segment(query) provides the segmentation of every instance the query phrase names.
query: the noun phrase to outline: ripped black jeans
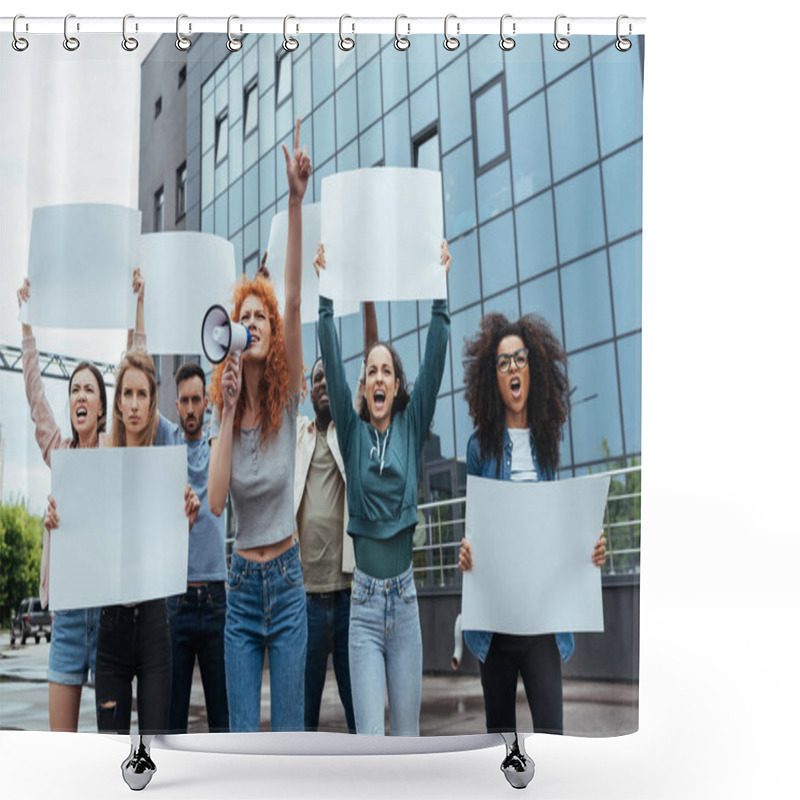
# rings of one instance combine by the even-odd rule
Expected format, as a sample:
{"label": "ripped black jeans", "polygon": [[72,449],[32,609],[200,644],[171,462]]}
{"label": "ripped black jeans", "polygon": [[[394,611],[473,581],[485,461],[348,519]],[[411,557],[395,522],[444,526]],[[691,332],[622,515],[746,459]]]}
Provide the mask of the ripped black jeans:
{"label": "ripped black jeans", "polygon": [[139,733],[152,734],[168,732],[172,672],[170,640],[165,599],[157,599],[130,606],[115,605],[102,608],[99,623],[95,679],[98,731],[121,734],[130,733],[133,677],[137,677],[137,708]]}

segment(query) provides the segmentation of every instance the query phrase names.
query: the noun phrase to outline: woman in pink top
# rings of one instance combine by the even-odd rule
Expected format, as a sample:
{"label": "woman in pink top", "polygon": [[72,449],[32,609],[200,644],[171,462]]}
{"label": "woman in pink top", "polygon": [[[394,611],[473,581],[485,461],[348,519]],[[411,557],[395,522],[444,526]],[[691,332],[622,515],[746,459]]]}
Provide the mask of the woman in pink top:
{"label": "woman in pink top", "polygon": [[[39,356],[31,325],[22,323],[23,376],[37,442],[45,462],[49,467],[51,452],[56,449],[97,447],[100,434],[107,429],[107,399],[101,373],[95,365],[85,361],[78,364],[70,377],[68,387],[71,430],[71,436],[63,438],[46,397],[38,362]],[[77,732],[82,688],[95,664],[99,608],[56,611],[53,621],[48,673],[50,730]],[[43,607],[47,606],[49,598],[49,556],[50,532],[45,528],[40,575],[40,599]],[[138,269],[134,271],[133,288],[138,297],[136,331],[143,330],[143,281]],[[30,285],[27,277],[17,294],[20,305],[30,298]],[[133,338],[142,338],[138,332]]]}

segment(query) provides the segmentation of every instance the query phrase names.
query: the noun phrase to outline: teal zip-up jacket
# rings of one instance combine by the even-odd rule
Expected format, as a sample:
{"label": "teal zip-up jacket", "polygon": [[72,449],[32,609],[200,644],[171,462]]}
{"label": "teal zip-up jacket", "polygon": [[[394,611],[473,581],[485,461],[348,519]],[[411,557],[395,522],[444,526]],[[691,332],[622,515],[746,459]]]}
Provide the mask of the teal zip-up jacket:
{"label": "teal zip-up jacket", "polygon": [[395,413],[385,434],[380,434],[371,424],[360,419],[353,407],[351,391],[347,383],[333,317],[333,302],[320,295],[318,334],[331,412],[347,476],[348,534],[386,540],[401,531],[417,525],[418,479],[422,449],[434,415],[436,400],[445,365],[450,323],[446,300],[433,300],[431,321],[427,336],[425,351],[408,405],[402,412]]}

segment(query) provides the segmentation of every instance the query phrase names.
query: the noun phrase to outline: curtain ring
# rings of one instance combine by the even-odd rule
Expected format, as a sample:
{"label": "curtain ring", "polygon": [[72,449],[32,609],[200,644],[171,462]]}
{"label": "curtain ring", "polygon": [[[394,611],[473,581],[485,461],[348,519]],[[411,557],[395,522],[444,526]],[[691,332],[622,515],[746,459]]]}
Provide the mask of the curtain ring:
{"label": "curtain ring", "polygon": [[[343,24],[345,19],[352,19],[351,15],[345,14],[339,18],[339,39],[338,46],[343,51],[349,51],[353,49],[355,45],[354,39],[350,37],[344,37],[343,32]],[[352,30],[354,33],[355,27],[352,22],[351,25]]]}
{"label": "curtain ring", "polygon": [[[570,45],[569,39],[559,36],[558,29],[558,24],[560,19],[566,19],[568,15],[560,14],[555,17],[554,28],[555,41],[554,42],[554,48],[559,51],[562,52],[568,49]],[[570,23],[567,21],[567,37],[570,33]]]}
{"label": "curtain ring", "polygon": [[460,32],[460,22],[456,21],[456,35],[451,37],[448,33],[448,23],[450,19],[457,19],[456,14],[449,14],[445,16],[444,25],[444,36],[443,47],[449,51],[455,51],[460,45],[460,41],[457,37]]}
{"label": "curtain ring", "polygon": [[[18,36],[17,29],[17,23],[19,19],[25,19],[25,15],[19,14],[13,18],[12,29],[13,40],[12,41],[12,47],[18,52],[23,52],[28,48],[29,44],[28,39]],[[27,22],[26,24],[26,31],[27,29]]]}
{"label": "curtain ring", "polygon": [[[237,38],[233,37],[231,30],[231,24],[234,19],[239,19],[238,15],[232,15],[228,17],[227,28],[227,34],[228,40],[226,44],[227,49],[231,52],[236,52],[242,49],[242,40]],[[241,32],[241,25],[240,30]]]}
{"label": "curtain ring", "polygon": [[[70,52],[77,50],[80,45],[80,41],[75,37],[70,36],[68,30],[68,23],[71,18],[75,18],[76,14],[67,14],[64,19],[64,36],[63,47]],[[79,24],[76,23],[76,30],[79,30]]]}
{"label": "curtain ring", "polygon": [[[395,19],[395,38],[394,47],[399,51],[406,51],[410,46],[410,39],[399,34],[399,21],[402,19],[407,19],[406,15],[400,14]],[[410,24],[406,22],[407,28],[407,33],[410,33]]]}
{"label": "curtain ring", "polygon": [[[631,49],[632,43],[629,39],[622,37],[620,32],[621,28],[621,21],[624,19],[629,19],[627,15],[621,15],[617,18],[616,27],[616,38],[617,40],[615,44],[617,50],[621,52],[626,52]],[[632,25],[628,22],[628,35],[631,35],[632,31]]]}
{"label": "curtain ring", "polygon": [[291,52],[297,50],[299,46],[299,41],[292,37],[288,36],[288,21],[296,18],[292,15],[288,15],[284,18],[283,33],[284,40],[282,44],[284,50]]}
{"label": "curtain ring", "polygon": [[[127,34],[127,21],[135,16],[131,14],[127,14],[123,17],[122,26],[122,40],[121,45],[124,50],[131,52],[137,49],[139,44],[137,39],[133,37],[129,37]],[[138,31],[138,24],[136,28]]]}
{"label": "curtain ring", "polygon": [[[191,45],[191,40],[181,34],[180,29],[180,23],[182,19],[188,18],[188,14],[179,14],[176,19],[176,40],[175,44],[176,48],[182,51],[185,51],[189,49]],[[188,28],[191,32],[191,23]]]}
{"label": "curtain ring", "polygon": [[[516,41],[510,36],[504,36],[504,23],[506,19],[512,18],[512,14],[503,14],[500,20],[500,40],[499,45],[502,50],[509,51],[515,47]],[[516,34],[516,23],[512,22],[512,34]]]}

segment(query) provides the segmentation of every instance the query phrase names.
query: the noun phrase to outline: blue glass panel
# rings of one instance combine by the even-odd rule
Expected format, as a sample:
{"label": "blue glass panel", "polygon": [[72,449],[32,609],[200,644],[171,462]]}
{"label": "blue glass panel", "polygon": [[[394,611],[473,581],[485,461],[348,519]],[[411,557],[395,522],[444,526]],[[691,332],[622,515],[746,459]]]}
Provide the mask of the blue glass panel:
{"label": "blue glass panel", "polygon": [[363,130],[371,124],[381,115],[380,63],[376,58],[358,72],[358,99],[359,127]]}
{"label": "blue glass panel", "polygon": [[214,232],[214,205],[212,204],[201,212],[201,226],[200,230],[203,232],[212,233]]}
{"label": "blue glass panel", "polygon": [[305,51],[294,63],[293,89],[294,105],[294,117],[304,119],[311,111],[312,103],[311,68],[310,51]]}
{"label": "blue glass panel", "polygon": [[229,191],[229,230],[233,231],[237,231],[243,226],[243,181],[240,179],[233,184]]}
{"label": "blue glass panel", "polygon": [[445,226],[447,239],[451,240],[476,225],[473,158],[471,140],[467,142],[442,159],[442,177],[445,206]]}
{"label": "blue glass panel", "polygon": [[512,214],[506,214],[501,217],[480,227],[479,232],[482,284],[482,290],[484,297],[502,290],[517,282],[514,229]]}
{"label": "blue glass panel", "polygon": [[259,213],[259,199],[258,168],[253,166],[245,175],[244,182],[244,221],[248,222]]}
{"label": "blue glass panel", "polygon": [[218,80],[215,92],[215,113],[217,116],[227,107],[228,103],[227,71],[220,69],[218,72]]}
{"label": "blue glass panel", "polygon": [[463,354],[465,342],[478,332],[482,316],[480,303],[465,310],[451,316],[451,348],[453,355],[453,372],[454,388],[458,389],[464,386]]}
{"label": "blue glass panel", "polygon": [[505,59],[506,81],[506,86],[508,105],[512,107],[528,96],[542,87],[544,78],[541,51],[541,36],[528,34],[515,37],[516,45],[514,49]]}
{"label": "blue glass panel", "polygon": [[202,157],[201,178],[201,205],[204,208],[213,201],[215,194],[214,175],[215,177],[214,164],[214,153],[213,148]]}
{"label": "blue glass panel", "polygon": [[550,326],[554,334],[563,345],[558,275],[555,271],[533,281],[520,285],[520,298],[522,314],[535,314],[544,318]]}
{"label": "blue glass panel", "polygon": [[638,235],[610,248],[612,283],[616,331],[618,335],[642,327],[642,265],[641,236]]}
{"label": "blue glass panel", "polygon": [[604,161],[602,165],[608,233],[609,242],[636,230],[641,230],[642,224],[642,149],[641,142],[622,151],[618,154]]}
{"label": "blue glass panel", "polygon": [[233,122],[237,121],[242,115],[243,111],[243,73],[241,61],[231,69],[228,77],[230,102],[229,107],[229,119]]}
{"label": "blue glass panel", "polygon": [[[545,74],[547,82],[551,82],[582,61],[589,57],[589,37],[584,35],[569,36],[570,46],[566,51],[559,52],[553,46],[554,38],[545,37],[544,44]],[[563,37],[566,33],[566,26],[562,20],[559,29],[559,35]]]}
{"label": "blue glass panel", "polygon": [[229,185],[228,166],[228,159],[225,159],[221,164],[215,167],[215,194],[218,195],[222,193]]}
{"label": "blue glass panel", "polygon": [[358,141],[354,141],[338,153],[336,159],[338,172],[349,171],[358,168]]}
{"label": "blue glass panel", "polygon": [[363,167],[371,167],[376,165],[379,161],[383,160],[383,132],[380,120],[359,138],[359,164]]}
{"label": "blue glass panel", "polygon": [[508,319],[512,321],[518,319],[520,315],[519,310],[519,300],[517,287],[494,297],[484,302],[484,314],[493,313],[499,313],[504,315]]}
{"label": "blue glass panel", "polygon": [[574,350],[610,337],[613,333],[608,279],[607,262],[605,250],[562,268],[561,275],[564,320],[567,350]]}
{"label": "blue glass panel", "polygon": [[337,148],[341,148],[356,136],[358,129],[358,121],[356,97],[356,80],[351,80],[337,91],[335,96],[336,106],[336,126]]}
{"label": "blue glass panel", "polygon": [[258,138],[257,131],[255,131],[244,141],[244,158],[243,169],[246,170],[250,168],[258,159]]}
{"label": "blue glass panel", "polygon": [[517,251],[520,280],[536,275],[554,266],[556,262],[555,234],[552,193],[548,192],[515,208]]}
{"label": "blue glass panel", "polygon": [[599,168],[591,168],[556,188],[555,192],[559,255],[562,262],[570,260],[605,243],[599,175]]}
{"label": "blue glass panel", "polygon": [[452,258],[452,267],[448,276],[449,292],[449,306],[451,310],[458,309],[478,300],[480,296],[480,287],[477,236],[474,231],[467,236],[452,242],[447,242]]}
{"label": "blue glass panel", "polygon": [[467,443],[474,429],[472,420],[469,414],[469,409],[463,392],[453,395],[453,400],[457,458],[464,462],[466,458],[466,453]]}
{"label": "blue glass panel", "polygon": [[314,184],[314,202],[321,202],[321,185],[324,178],[336,172],[336,158],[332,158],[320,167],[315,167],[312,173],[312,177]]}
{"label": "blue glass panel", "polygon": [[[562,430],[562,438],[559,449],[559,463],[561,467],[570,467],[572,463],[571,444],[570,429],[568,424],[565,424]],[[559,477],[562,478],[572,477],[572,472],[570,468],[559,472]]]}
{"label": "blue glass panel", "polygon": [[641,452],[641,333],[618,340],[618,352],[626,449],[628,453]]}
{"label": "blue glass panel", "polygon": [[207,151],[215,145],[215,113],[214,100],[212,96],[202,104],[202,146],[203,152]]}
{"label": "blue glass panel", "polygon": [[316,107],[333,92],[333,74],[332,37],[326,35],[317,40],[312,47],[313,102]]}
{"label": "blue glass panel", "polygon": [[440,166],[439,149],[439,139],[438,134],[428,138],[421,144],[417,147],[416,158],[416,166],[425,169],[438,170]]}
{"label": "blue glass panel", "polygon": [[391,334],[393,339],[418,326],[416,301],[395,301],[391,303]]}
{"label": "blue glass panel", "polygon": [[[302,325],[301,329],[304,370],[307,380],[308,389],[311,389],[310,372],[312,367],[316,359],[316,327],[315,323],[311,322]],[[314,415],[312,406],[312,419]]]}
{"label": "blue glass panel", "polygon": [[392,340],[392,344],[397,353],[400,358],[405,374],[407,383],[409,385],[415,382],[418,374],[420,357],[419,355],[418,334],[415,332],[401,338]]}
{"label": "blue glass panel", "polygon": [[384,118],[385,158],[386,166],[405,167],[411,166],[411,143],[409,129],[408,104],[404,102]]}
{"label": "blue glass panel", "polygon": [[385,340],[389,338],[389,302],[374,302],[378,331],[378,339]]}
{"label": "blue glass panel", "polygon": [[412,91],[419,86],[434,74],[436,69],[437,36],[430,34],[414,36],[413,45],[404,54],[408,61],[408,67],[410,90]]}
{"label": "blue glass panel", "polygon": [[262,210],[275,201],[276,197],[275,155],[274,152],[269,152],[266,156],[262,157],[259,164],[260,176],[260,186],[261,208]]}
{"label": "blue glass panel", "polygon": [[477,187],[478,211],[479,220],[483,222],[503,212],[511,206],[511,190],[510,167],[507,159],[477,179]]}
{"label": "blue glass panel", "polygon": [[272,87],[259,98],[259,127],[258,131],[259,143],[259,152],[264,153],[271,149],[275,144],[275,110],[274,89]]}
{"label": "blue glass panel", "polygon": [[259,253],[259,220],[255,218],[244,230],[244,239],[243,252],[245,257],[249,257],[254,252],[258,254],[258,263],[260,264],[261,258],[263,254]]}
{"label": "blue glass panel", "polygon": [[356,59],[354,51],[343,51],[338,45],[333,47],[334,73],[337,88],[341,87],[355,72],[356,66]]}
{"label": "blue glass panel", "polygon": [[414,136],[437,119],[438,115],[437,85],[435,80],[431,80],[411,95],[410,103],[411,113],[411,131]]}
{"label": "blue glass panel", "polygon": [[233,181],[242,175],[243,169],[242,119],[230,128],[228,141],[229,171],[228,181]]}
{"label": "blue glass panel", "polygon": [[243,85],[248,84],[257,75],[258,67],[258,50],[256,37],[248,35],[245,39],[241,57],[243,66]]}
{"label": "blue glass panel", "polygon": [[407,61],[406,53],[398,52],[393,46],[383,50],[381,54],[382,70],[383,106],[384,112],[393,107],[408,94]]}
{"label": "blue glass panel", "polygon": [[275,117],[275,130],[277,143],[286,143],[287,147],[291,147],[294,130],[295,118],[293,114],[292,106],[292,102],[285,102],[277,111]]}
{"label": "blue glass panel", "polygon": [[[243,261],[243,235],[241,232],[229,238],[234,250],[234,263],[237,277],[241,273]],[[225,298],[227,301],[229,298]]]}
{"label": "blue glass panel", "polygon": [[438,399],[435,410],[432,426],[432,434],[438,438],[439,449],[443,459],[451,459],[455,457],[453,412],[452,407],[452,396],[448,395]]}
{"label": "blue glass panel", "polygon": [[228,193],[224,192],[215,200],[214,229],[214,233],[227,239],[228,235]]}
{"label": "blue glass panel", "polygon": [[334,99],[330,98],[314,112],[314,148],[312,152],[314,163],[324,163],[335,151],[334,104]]}
{"label": "blue glass panel", "polygon": [[499,39],[494,36],[486,35],[470,47],[469,51],[471,88],[473,92],[484,85],[503,70],[503,53],[498,45]]}
{"label": "blue glass panel", "polygon": [[362,362],[363,360],[361,354],[349,360],[344,362],[345,373],[348,385],[350,386],[351,391],[354,395],[359,381]]}
{"label": "blue glass panel", "polygon": [[349,358],[358,354],[363,354],[363,323],[362,316],[359,312],[358,314],[350,314],[341,318],[341,349],[343,358]]}
{"label": "blue glass panel", "polygon": [[258,50],[259,64],[259,92],[263,91],[274,83],[275,57],[275,46],[273,34],[263,34],[259,36]]}
{"label": "blue glass panel", "polygon": [[[638,52],[638,37],[632,37],[633,46],[630,51],[624,53],[617,51],[616,47],[609,47],[594,58],[594,75],[601,153],[605,154],[642,135],[642,80],[641,63]],[[593,49],[595,49],[595,39],[602,37],[593,37]]]}
{"label": "blue glass panel", "polygon": [[505,117],[501,83],[497,83],[475,98],[475,114],[476,124],[475,137],[478,167],[482,167],[486,164],[505,153],[507,148],[505,129]]}
{"label": "blue glass panel", "polygon": [[557,181],[574,172],[589,163],[598,160],[597,141],[590,65],[586,64],[574,71],[547,90],[551,148],[553,167],[553,179]]}
{"label": "blue glass panel", "polygon": [[606,446],[612,457],[620,455],[622,449],[616,367],[613,344],[608,344],[571,356],[568,361],[568,372],[572,393],[571,397],[572,409],[571,413],[573,444],[576,463],[594,461],[606,457]]}
{"label": "blue glass panel", "polygon": [[439,82],[441,113],[439,124],[442,151],[446,152],[469,136],[471,131],[471,113],[467,56],[463,55],[440,72],[438,80]]}
{"label": "blue glass panel", "polygon": [[357,65],[359,68],[366,64],[378,53],[380,46],[380,35],[376,34],[359,34],[355,39],[356,43],[355,52],[357,60]]}
{"label": "blue glass panel", "polygon": [[259,221],[259,251],[263,258],[263,254],[268,248],[271,225],[275,212],[275,207],[271,205],[267,210],[260,214]]}

